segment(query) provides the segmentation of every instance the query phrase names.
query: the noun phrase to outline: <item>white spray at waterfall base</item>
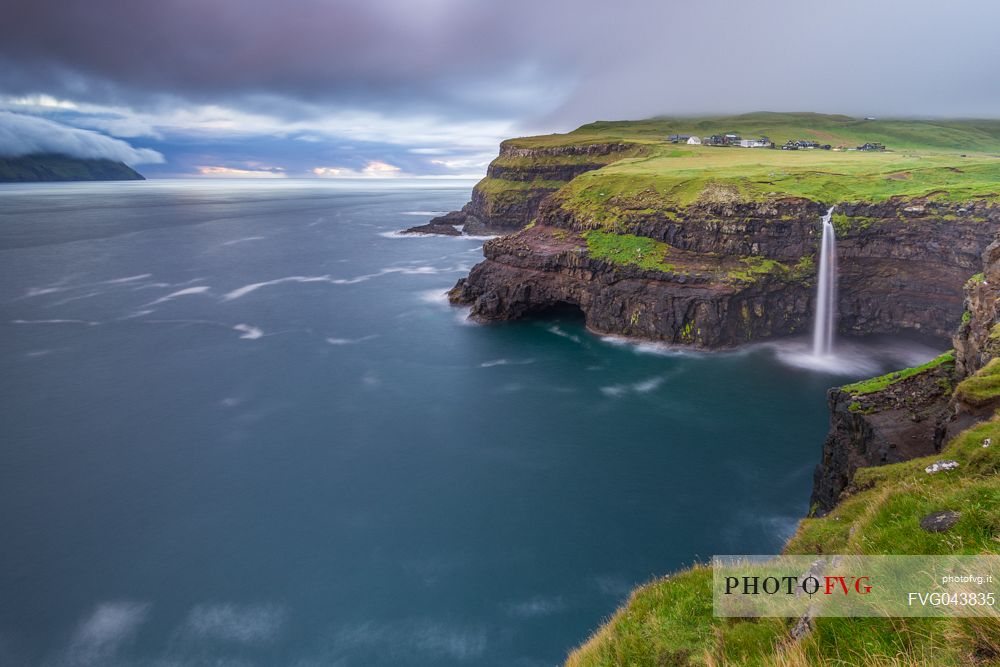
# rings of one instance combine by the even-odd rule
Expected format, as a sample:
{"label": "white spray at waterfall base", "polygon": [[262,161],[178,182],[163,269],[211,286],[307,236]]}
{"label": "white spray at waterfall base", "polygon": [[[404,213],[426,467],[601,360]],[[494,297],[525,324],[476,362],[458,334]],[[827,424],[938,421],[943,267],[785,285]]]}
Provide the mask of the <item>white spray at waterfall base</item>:
{"label": "white spray at waterfall base", "polygon": [[835,231],[831,221],[834,208],[832,206],[822,218],[822,238],[821,242],[816,305],[813,334],[813,355],[817,357],[828,357],[832,355],[836,324],[836,304],[837,276]]}

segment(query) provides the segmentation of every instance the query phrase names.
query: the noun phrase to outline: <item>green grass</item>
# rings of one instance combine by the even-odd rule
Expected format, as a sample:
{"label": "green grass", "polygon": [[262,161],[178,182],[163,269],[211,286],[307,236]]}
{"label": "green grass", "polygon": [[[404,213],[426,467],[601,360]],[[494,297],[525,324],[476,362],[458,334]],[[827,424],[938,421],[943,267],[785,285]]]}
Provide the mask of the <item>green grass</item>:
{"label": "green grass", "polygon": [[1000,398],[1000,358],[994,358],[988,364],[973,375],[962,381],[956,388],[955,396],[966,403],[977,406],[984,406]]}
{"label": "green grass", "polygon": [[658,118],[636,121],[601,121],[587,124],[567,134],[555,134],[509,140],[511,144],[522,147],[546,147],[614,141],[661,142],[670,134],[688,134],[702,136],[733,131],[747,137],[766,135],[779,145],[790,139],[810,139],[836,146],[856,146],[869,141],[884,143],[891,150],[921,150],[996,153],[1000,152],[1000,120],[937,120],[881,119],[870,121],[842,115],[802,113],[759,112],[734,116],[675,118]]}
{"label": "green grass", "polygon": [[878,202],[894,197],[925,197],[943,201],[1000,200],[1000,159],[988,156],[962,157],[956,155],[876,154],[821,151],[793,152],[729,148],[684,147],[691,155],[686,159],[659,157],[656,151],[646,158],[624,160],[577,177],[563,189],[565,206],[604,225],[630,211],[644,210],[657,211],[681,209],[696,203],[763,202],[788,197],[804,198],[829,204],[841,202]]}
{"label": "green grass", "polygon": [[[510,139],[504,145],[526,148],[544,149],[600,143],[626,143],[632,147],[606,156],[546,154],[496,158],[495,166],[530,169],[589,164],[606,165],[568,181],[484,179],[476,187],[493,207],[518,205],[541,190],[559,189],[560,203],[581,227],[628,231],[628,226],[650,216],[685,221],[684,210],[694,204],[766,202],[792,197],[832,204],[843,202],[880,202],[892,198],[925,198],[945,202],[1000,201],[1000,121],[996,120],[863,120],[843,116],[802,113],[759,113],[727,117],[658,119],[591,123],[569,133]],[[705,135],[730,131],[747,136],[767,135],[779,143],[792,138],[812,139],[837,146],[853,146],[870,141],[884,142],[890,150],[881,154],[854,151],[742,149],[670,144],[666,137],[672,133]],[[839,215],[833,220],[842,233],[853,227],[864,228],[880,221]],[[944,224],[949,216],[939,216]]]}
{"label": "green grass", "polygon": [[755,255],[740,258],[740,268],[729,270],[726,275],[726,280],[747,283],[753,283],[765,277],[776,277],[797,280],[803,280],[811,277],[815,274],[814,260],[812,255],[803,256],[795,265],[786,264],[770,258]]}
{"label": "green grass", "polygon": [[542,188],[557,189],[563,186],[566,182],[554,180],[539,180],[527,181],[511,180],[492,178],[486,178],[477,183],[476,188],[485,194],[492,195],[501,195],[512,192],[528,191]]}
{"label": "green grass", "polygon": [[861,381],[841,387],[841,390],[849,393],[853,396],[859,396],[883,390],[887,387],[905,379],[936,368],[945,364],[954,365],[955,358],[953,351],[949,351],[922,365],[893,372],[877,377]]}
{"label": "green grass", "polygon": [[664,261],[670,246],[649,238],[625,234],[617,234],[596,230],[592,230],[582,234],[587,243],[588,254],[595,259],[601,259],[614,264],[633,266],[648,270],[670,272],[674,270],[674,266]]}
{"label": "green grass", "polygon": [[[711,616],[711,568],[699,566],[644,585],[587,642],[568,657],[569,667],[594,667],[608,665],[771,665],[784,667],[882,665],[941,667],[995,663],[1000,656],[1000,621],[997,617],[977,619],[944,618],[940,619],[818,618],[812,632],[799,641],[789,641],[790,619],[724,619]],[[982,448],[985,437],[1000,444],[1000,417],[961,433],[939,455],[887,466],[859,469],[855,481],[856,492],[823,518],[804,519],[784,551],[790,554],[1000,554],[1000,445]],[[918,528],[921,517],[943,508],[962,512],[960,520],[947,533],[931,533]],[[960,468],[932,475],[923,471],[927,465],[942,458],[958,460]]]}
{"label": "green grass", "polygon": [[[800,197],[831,204],[839,202],[878,202],[894,197],[924,197],[945,201],[1000,200],[1000,121],[943,121],[889,120],[866,121],[843,116],[797,113],[791,114],[761,113],[732,117],[648,120],[591,123],[569,133],[508,140],[520,147],[545,148],[593,143],[633,142],[638,148],[618,155],[612,164],[574,178],[563,191],[565,206],[596,227],[613,228],[629,215],[677,211],[698,202],[769,201],[785,197]],[[666,137],[672,133],[704,135],[735,130],[745,136],[765,134],[780,143],[790,138],[808,138],[834,145],[854,146],[867,141],[882,141],[891,149],[884,153],[812,150],[788,151],[761,149],[722,148],[668,143]],[[840,217],[838,225],[865,225],[873,222]],[[539,165],[564,159],[541,155]],[[511,158],[518,164],[530,165],[534,158]],[[565,156],[568,161],[584,160],[584,156]]]}

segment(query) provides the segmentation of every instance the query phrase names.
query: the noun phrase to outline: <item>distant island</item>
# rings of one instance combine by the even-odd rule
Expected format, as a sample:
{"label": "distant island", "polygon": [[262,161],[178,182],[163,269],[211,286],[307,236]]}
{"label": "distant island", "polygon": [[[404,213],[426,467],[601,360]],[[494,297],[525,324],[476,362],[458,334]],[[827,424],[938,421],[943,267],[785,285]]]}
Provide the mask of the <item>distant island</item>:
{"label": "distant island", "polygon": [[0,182],[35,182],[80,181],[145,180],[144,176],[122,162],[106,159],[87,159],[58,154],[34,154],[15,157],[0,157]]}

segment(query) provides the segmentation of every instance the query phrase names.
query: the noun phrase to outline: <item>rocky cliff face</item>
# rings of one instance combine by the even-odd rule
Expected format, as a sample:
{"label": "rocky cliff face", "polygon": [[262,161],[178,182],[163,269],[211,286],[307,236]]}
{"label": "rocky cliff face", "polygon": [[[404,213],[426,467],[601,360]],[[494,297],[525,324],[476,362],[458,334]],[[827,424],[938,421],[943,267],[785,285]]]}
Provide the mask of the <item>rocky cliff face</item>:
{"label": "rocky cliff face", "polygon": [[807,282],[792,280],[796,267],[772,266],[773,271],[754,275],[737,259],[679,252],[669,255],[670,271],[652,270],[590,257],[586,240],[581,234],[550,226],[537,226],[517,234],[489,241],[483,249],[487,260],[474,267],[468,278],[462,279],[450,293],[453,302],[472,305],[472,317],[485,321],[512,320],[565,304],[580,307],[589,328],[597,332],[639,337],[708,348],[722,347],[806,328],[808,319],[809,291]]}
{"label": "rocky cliff face", "polygon": [[[935,453],[952,437],[992,415],[1000,405],[1000,383],[993,381],[991,361],[1000,355],[1000,241],[993,241],[981,255],[982,272],[969,279],[964,285],[964,308],[959,328],[952,340],[955,352],[925,367],[831,390],[828,397],[831,411],[831,430],[824,444],[822,460],[815,471],[812,503],[820,513],[833,507],[844,492],[851,493],[854,474],[858,467],[877,466]],[[954,253],[956,248],[940,249],[944,253]]]}
{"label": "rocky cliff face", "polygon": [[[449,213],[447,224],[462,224],[466,233],[510,233],[522,228],[534,220],[541,204],[551,194],[580,174],[600,168],[624,158],[642,155],[645,149],[639,144],[623,142],[593,143],[565,146],[527,148],[518,146],[516,142],[506,141],[501,144],[499,156],[489,165],[486,177],[474,187],[470,202],[459,211]],[[430,224],[441,223],[442,219],[434,219]],[[425,229],[423,233],[436,233],[430,229]]]}
{"label": "rocky cliff face", "polygon": [[948,360],[922,372],[893,383],[881,390],[862,394],[839,388],[832,389],[828,395],[831,417],[831,429],[823,445],[822,460],[815,470],[811,505],[821,514],[834,506],[843,492],[849,488],[857,468],[889,464],[929,455],[939,451],[945,440],[945,427],[952,414],[948,404],[955,378],[954,361]]}
{"label": "rocky cliff face", "polygon": [[[587,235],[608,226],[555,195],[540,204],[536,227],[485,245],[485,260],[451,291],[453,302],[471,305],[474,318],[487,321],[515,319],[560,303],[579,306],[592,330],[704,347],[720,347],[804,331],[813,313],[813,259],[820,241],[819,220],[827,206],[795,197],[764,203],[734,202],[703,202],[681,209],[634,208],[617,211],[612,230],[618,235],[656,241],[664,252],[659,270],[641,270],[626,263],[595,259],[586,241]],[[840,204],[837,209],[839,280],[838,304],[841,331],[858,334],[885,333],[912,330],[946,339],[962,312],[962,285],[980,266],[979,255],[1000,230],[1000,209],[903,200],[874,205]]]}

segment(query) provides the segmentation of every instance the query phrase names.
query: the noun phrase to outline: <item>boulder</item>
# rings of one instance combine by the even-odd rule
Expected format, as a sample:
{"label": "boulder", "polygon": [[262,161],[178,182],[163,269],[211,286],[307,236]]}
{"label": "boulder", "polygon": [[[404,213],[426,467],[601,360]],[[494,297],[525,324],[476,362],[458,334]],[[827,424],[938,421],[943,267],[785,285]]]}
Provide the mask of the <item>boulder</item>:
{"label": "boulder", "polygon": [[929,532],[942,533],[948,530],[957,523],[961,516],[961,513],[954,511],[946,510],[932,513],[927,515],[921,519],[919,524],[922,529]]}

